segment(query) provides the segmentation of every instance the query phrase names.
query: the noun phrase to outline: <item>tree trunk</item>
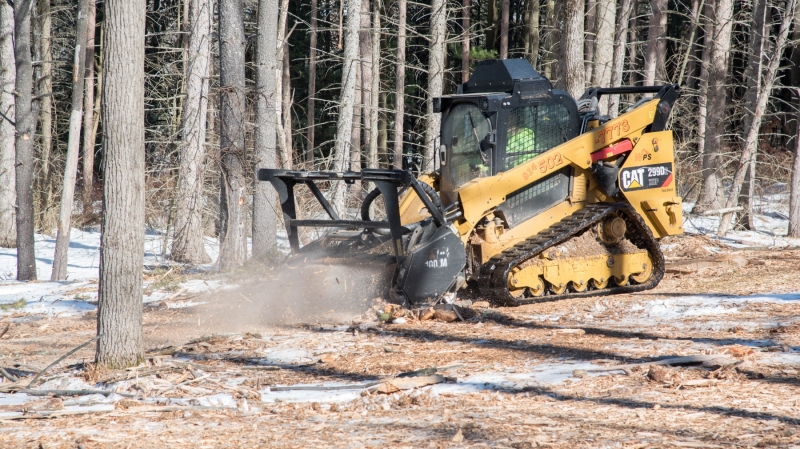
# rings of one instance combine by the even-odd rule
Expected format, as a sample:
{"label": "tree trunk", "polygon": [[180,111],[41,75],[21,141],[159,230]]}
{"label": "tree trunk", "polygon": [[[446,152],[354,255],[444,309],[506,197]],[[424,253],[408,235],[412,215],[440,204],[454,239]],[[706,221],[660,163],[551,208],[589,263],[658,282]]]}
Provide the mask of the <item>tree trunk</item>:
{"label": "tree trunk", "polygon": [[403,166],[404,120],[405,67],[406,55],[406,0],[398,0],[398,26],[397,49],[397,61],[395,91],[395,109],[394,132],[394,151],[393,164],[395,169],[402,170]]}
{"label": "tree trunk", "polygon": [[[294,156],[292,111],[293,99],[293,95],[291,87],[291,75],[290,66],[291,62],[290,53],[290,47],[288,43],[289,34],[288,33],[288,20],[284,32],[284,48],[282,54],[283,61],[281,67],[282,99],[281,104],[283,108],[282,117],[284,141],[284,157],[286,167],[290,169],[294,166]],[[288,0],[286,6],[288,9]]]}
{"label": "tree trunk", "polygon": [[667,14],[668,0],[651,0],[652,13],[648,28],[647,47],[645,59],[644,82],[644,86],[651,86],[660,83],[666,82],[665,64],[666,62],[666,36]]}
{"label": "tree trunk", "polygon": [[[683,82],[684,76],[688,78],[687,73],[687,68],[692,52],[695,47],[695,36],[700,23],[700,16],[705,0],[692,0],[692,21],[691,30],[687,44],[687,46],[678,76],[677,84],[683,86]],[[693,74],[693,69],[688,72]]]}
{"label": "tree trunk", "polygon": [[52,51],[51,26],[52,22],[50,0],[42,0],[37,2],[37,13],[38,43],[37,48],[38,58],[42,63],[37,65],[38,85],[38,92],[42,97],[39,102],[40,112],[41,164],[43,175],[40,181],[40,188],[44,199],[42,207],[49,207],[51,188],[50,184],[51,174],[51,158],[53,142],[53,121],[52,117],[53,112],[52,87],[53,62]]}
{"label": "tree trunk", "polygon": [[499,31],[500,13],[498,15],[497,2],[503,0],[488,0],[487,5],[488,11],[487,16],[488,26],[485,32],[485,50],[495,50],[497,43]]}
{"label": "tree trunk", "polygon": [[[376,128],[372,128],[372,115],[373,95],[378,95],[373,91],[374,65],[376,61],[373,57],[373,30],[371,26],[371,19],[370,8],[371,0],[362,0],[361,9],[360,46],[361,70],[361,85],[362,104],[363,142],[362,147],[366,149],[363,159],[368,167],[370,163],[370,156],[373,132]],[[357,181],[355,185],[361,184]]]}
{"label": "tree trunk", "polygon": [[[796,126],[795,141],[795,149],[793,157],[793,163],[791,179],[791,184],[789,208],[789,216],[788,237],[796,238],[800,238],[800,125]],[[800,89],[795,88],[793,91],[800,102]],[[797,123],[800,124],[800,107],[796,116]]]}
{"label": "tree trunk", "polygon": [[470,74],[470,29],[471,0],[462,0],[462,30],[463,34],[462,49],[461,74],[461,83],[465,83],[468,81]]}
{"label": "tree trunk", "polygon": [[186,58],[184,63],[185,79],[185,98],[183,104],[182,140],[174,232],[171,250],[171,259],[180,262],[194,264],[210,263],[211,259],[205,251],[202,224],[203,196],[203,173],[205,168],[206,150],[206,134],[211,56],[210,46],[213,10],[211,0],[189,0],[186,28],[188,35]]}
{"label": "tree trunk", "polygon": [[708,111],[707,103],[708,89],[708,76],[711,58],[712,42],[712,36],[714,32],[714,25],[710,17],[713,7],[712,0],[705,4],[704,13],[700,16],[705,16],[703,48],[701,53],[700,64],[700,70],[698,86],[698,110],[697,133],[697,153],[701,156],[705,154],[705,143],[706,127]]}
{"label": "tree trunk", "polygon": [[72,108],[70,116],[67,152],[63,182],[55,252],[51,276],[51,281],[66,280],[67,270],[67,253],[69,246],[74,194],[79,154],[83,112],[85,64],[85,55],[87,35],[88,0],[81,0],[78,5],[78,10],[76,26],[76,43],[74,51],[72,86]]}
{"label": "tree trunk", "polygon": [[95,81],[94,81],[96,17],[96,0],[88,0],[87,21],[87,36],[85,64],[85,86],[83,132],[83,167],[82,171],[83,177],[82,207],[84,217],[82,222],[86,223],[94,215],[92,194],[94,167],[94,156],[96,137],[94,130]]}
{"label": "tree trunk", "polygon": [[244,149],[245,137],[244,121],[245,99],[245,42],[242,7],[242,0],[220,0],[219,5],[220,79],[220,124],[221,184],[224,188],[225,200],[225,220],[221,227],[219,264],[221,272],[229,272],[241,265],[246,257],[246,238],[245,225],[246,215],[245,202]]}
{"label": "tree trunk", "polygon": [[14,10],[5,2],[0,2],[0,113],[4,114],[0,118],[0,247],[16,248],[16,213],[15,209],[16,201],[15,178],[15,157],[14,98],[15,80],[16,76],[13,40],[14,30]]}
{"label": "tree trunk", "polygon": [[[597,28],[595,41],[594,58],[594,68],[592,86],[609,87],[611,83],[614,57],[614,43],[615,35],[614,31],[616,19],[616,0],[598,0],[597,5]],[[600,114],[607,114],[609,101],[607,95],[600,98],[599,105]]]}
{"label": "tree trunk", "polygon": [[280,7],[278,26],[278,39],[276,45],[278,57],[275,76],[276,76],[276,97],[279,101],[275,103],[277,118],[276,126],[278,141],[278,146],[280,150],[281,167],[285,169],[291,169],[293,161],[291,147],[291,129],[286,129],[287,123],[291,126],[291,117],[287,122],[286,115],[291,109],[291,104],[286,105],[284,93],[289,87],[285,81],[284,76],[284,64],[288,50],[288,14],[289,0],[282,0]]}
{"label": "tree trunk", "polygon": [[379,129],[378,144],[378,158],[383,167],[390,168],[393,166],[389,161],[388,144],[388,123],[387,125],[388,118],[387,107],[388,95],[385,91],[380,93],[379,100],[379,107],[380,109],[378,131]]}
{"label": "tree trunk", "polygon": [[[361,0],[349,0],[344,42],[344,56],[342,74],[342,92],[340,98],[340,105],[337,123],[337,134],[334,161],[334,171],[343,172],[347,163],[350,159],[349,152],[358,150],[350,148],[353,125],[354,105],[356,90],[356,72],[358,67],[360,12]],[[333,182],[332,205],[340,214],[344,215],[346,200],[346,186],[344,182]]]}
{"label": "tree trunk", "polygon": [[525,19],[526,27],[525,52],[528,60],[534,68],[536,68],[539,60],[540,35],[540,29],[539,25],[540,17],[540,7],[539,0],[528,0],[526,6],[527,6]]}
{"label": "tree trunk", "polygon": [[371,63],[369,68],[371,81],[370,92],[369,124],[366,129],[370,130],[369,137],[369,148],[367,162],[367,167],[375,169],[378,168],[379,124],[379,118],[380,76],[381,72],[380,63],[380,31],[381,27],[380,16],[380,0],[375,0],[373,4],[372,32],[371,41],[371,56],[370,54]]}
{"label": "tree trunk", "polygon": [[[726,203],[726,208],[734,207],[739,199],[744,178],[749,169],[751,176],[751,184],[755,179],[755,161],[758,149],[758,140],[760,127],[769,101],[780,63],[780,58],[769,58],[766,72],[762,74],[765,53],[775,55],[783,54],[793,19],[795,6],[795,0],[788,0],[783,15],[780,28],[774,44],[769,50],[765,52],[765,43],[769,37],[769,29],[766,25],[766,0],[756,0],[754,7],[754,21],[752,29],[750,54],[746,73],[749,72],[748,87],[745,97],[746,122],[744,146],[740,159],[740,166],[734,177],[732,189]],[[728,213],[723,215],[717,234],[723,236],[728,233],[733,214]],[[752,202],[753,191],[751,187],[749,198]],[[750,208],[752,203],[747,203]],[[747,211],[752,215],[752,210]]]}
{"label": "tree trunk", "polygon": [[728,61],[731,45],[733,10],[732,0],[716,0],[710,19],[715,24],[714,32],[711,36],[711,58],[708,72],[707,115],[707,122],[705,138],[703,165],[704,173],[702,195],[698,204],[700,210],[721,208],[724,201],[723,187],[721,177],[722,161],[721,154],[726,121],[726,88]]}
{"label": "tree trunk", "polygon": [[121,368],[137,365],[144,357],[142,325],[142,278],[143,274],[145,190],[144,89],[145,0],[106,0],[104,7],[104,37],[105,59],[103,67],[105,86],[103,93],[103,207],[97,325],[98,339],[96,362],[111,368]]}
{"label": "tree trunk", "polygon": [[[255,171],[261,168],[275,168],[277,155],[276,146],[276,86],[277,32],[263,32],[258,34],[256,50],[256,84],[255,121]],[[253,212],[253,256],[260,258],[275,252],[277,248],[276,232],[277,228],[277,208],[276,193],[271,183],[255,181],[254,189]],[[279,6],[278,0],[260,0],[258,8],[258,29],[263,30],[277,30]],[[312,150],[313,131],[311,131],[309,145]],[[316,47],[312,46],[312,55]],[[313,103],[310,99],[309,104]]]}
{"label": "tree trunk", "polygon": [[[501,0],[501,15],[500,38],[500,59],[506,59],[508,56],[508,42],[510,6],[510,0]],[[432,18],[432,24],[434,22]]]}
{"label": "tree trunk", "polygon": [[567,0],[560,5],[561,10],[561,16],[564,20],[564,30],[560,42],[562,48],[561,54],[562,60],[558,62],[559,74],[558,86],[575,98],[579,98],[585,91],[585,69],[583,59],[583,41],[584,33],[583,0]]}
{"label": "tree trunk", "polygon": [[38,111],[33,99],[33,71],[30,48],[31,30],[31,0],[17,0],[14,4],[16,74],[15,84],[16,97],[15,102],[15,146],[16,150],[15,163],[17,206],[16,222],[17,230],[17,280],[37,280],[34,248],[34,218],[33,195],[34,169],[35,161],[33,144]]}
{"label": "tree trunk", "polygon": [[422,172],[429,173],[436,169],[434,157],[436,152],[434,147],[435,139],[440,135],[441,115],[433,113],[433,98],[443,96],[443,83],[445,67],[445,60],[446,19],[447,17],[446,4],[445,0],[431,0],[431,31],[429,53],[430,54],[428,76],[428,90],[425,143],[422,167]]}
{"label": "tree trunk", "polygon": [[[622,0],[620,6],[619,14],[617,18],[614,42],[613,59],[610,82],[612,87],[618,87],[622,85],[624,63],[627,44],[627,39],[628,33],[626,28],[631,14],[633,4],[632,0]],[[619,113],[620,95],[609,95],[608,104],[608,113],[611,118],[616,118]]]}
{"label": "tree trunk", "polygon": [[560,34],[560,30],[557,29],[556,24],[557,19],[555,13],[555,0],[546,0],[546,32],[545,47],[546,57],[544,71],[546,77],[552,81],[553,79],[553,64],[556,57],[556,42],[558,42],[557,33]]}
{"label": "tree trunk", "polygon": [[307,146],[305,160],[308,163],[313,163],[314,159],[315,131],[315,107],[316,85],[317,44],[317,32],[318,0],[311,0],[310,27],[309,73],[307,111]]}
{"label": "tree trunk", "polygon": [[595,72],[593,71],[595,58],[594,53],[595,52],[598,14],[598,0],[586,0],[584,23],[585,28],[584,33],[584,63],[586,80],[591,83]]}
{"label": "tree trunk", "polygon": [[[354,64],[355,80],[355,85],[351,139],[349,151],[349,160],[346,168],[353,171],[360,171],[361,165],[361,157],[362,151],[361,144],[362,124],[361,126],[362,114],[363,91],[362,86],[362,65],[360,61],[361,54],[359,49],[359,54]],[[360,188],[360,183],[354,182],[349,189],[352,194],[356,194]]]}

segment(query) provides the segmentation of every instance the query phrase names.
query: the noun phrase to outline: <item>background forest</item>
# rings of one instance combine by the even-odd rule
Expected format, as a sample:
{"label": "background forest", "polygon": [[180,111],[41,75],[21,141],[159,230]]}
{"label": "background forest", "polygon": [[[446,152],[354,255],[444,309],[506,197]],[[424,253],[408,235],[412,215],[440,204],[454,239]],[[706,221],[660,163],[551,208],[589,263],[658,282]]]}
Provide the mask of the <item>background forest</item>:
{"label": "background forest", "polygon": [[[261,166],[329,170],[395,166],[418,172],[433,169],[433,142],[440,128],[430,98],[453,93],[480,60],[496,58],[526,58],[556,86],[579,98],[586,87],[678,83],[682,92],[670,125],[675,130],[680,194],[699,211],[743,207],[745,213],[725,217],[719,231],[722,235],[732,226],[752,226],[754,199],[789,185],[798,141],[796,115],[800,97],[799,15],[795,0],[660,0],[649,2],[634,0],[475,0],[451,1],[361,0],[257,1],[236,0],[148,0],[145,25],[145,224],[172,239],[172,259],[193,263],[210,263],[201,239],[239,232],[219,260],[223,269],[238,265],[247,257],[245,239],[252,235],[254,255],[275,246],[276,202],[265,192],[266,206],[259,207],[253,168]],[[63,228],[99,225],[104,171],[102,106],[104,2],[92,0],[39,0],[32,3],[29,42],[35,128],[33,135],[33,222],[37,232],[67,234]],[[0,7],[0,156],[0,246],[16,246],[15,205],[19,202],[14,189],[15,128],[15,54],[14,25],[14,10],[4,2]],[[613,95],[600,109],[615,117],[636,99]],[[792,206],[792,232],[798,234],[799,204]],[[345,192],[330,192],[335,204],[344,205]],[[348,196],[363,195],[360,189],[350,189]]]}

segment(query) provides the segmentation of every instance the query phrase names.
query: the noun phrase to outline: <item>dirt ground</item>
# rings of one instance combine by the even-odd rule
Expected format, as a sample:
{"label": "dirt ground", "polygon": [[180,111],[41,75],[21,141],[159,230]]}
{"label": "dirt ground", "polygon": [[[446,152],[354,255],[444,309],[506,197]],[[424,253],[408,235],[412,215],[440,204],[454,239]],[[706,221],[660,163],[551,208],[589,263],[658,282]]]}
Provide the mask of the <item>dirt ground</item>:
{"label": "dirt ground", "polygon": [[[92,368],[93,346],[80,350],[49,371],[38,387],[59,390],[108,387],[120,395],[44,396],[13,405],[14,394],[0,394],[0,448],[309,447],[430,447],[585,448],[612,447],[800,447],[800,322],[797,317],[800,293],[799,250],[735,250],[722,248],[703,238],[687,236],[662,242],[671,268],[658,288],[644,293],[549,302],[514,308],[473,307],[474,318],[453,322],[407,320],[406,324],[384,324],[369,316],[340,325],[264,326],[254,319],[231,320],[239,309],[247,310],[259,298],[222,289],[203,299],[211,302],[190,308],[146,307],[144,331],[149,358],[139,368],[108,373]],[[78,317],[16,316],[0,320],[0,331],[10,322],[9,331],[0,340],[0,365],[25,379],[95,334],[95,316],[91,313]],[[431,368],[410,379],[420,385],[391,393],[394,375]],[[654,360],[705,355],[706,364],[647,365]],[[359,389],[334,389],[343,384],[359,384]]]}

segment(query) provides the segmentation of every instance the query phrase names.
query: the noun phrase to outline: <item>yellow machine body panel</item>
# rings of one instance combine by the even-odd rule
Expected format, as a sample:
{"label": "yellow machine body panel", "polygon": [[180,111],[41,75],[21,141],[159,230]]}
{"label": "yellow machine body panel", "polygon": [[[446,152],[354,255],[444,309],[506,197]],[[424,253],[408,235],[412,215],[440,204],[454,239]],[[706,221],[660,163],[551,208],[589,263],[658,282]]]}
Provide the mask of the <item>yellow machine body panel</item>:
{"label": "yellow machine body panel", "polygon": [[[549,150],[521,165],[492,177],[478,178],[468,182],[457,190],[464,218],[454,223],[465,244],[478,222],[487,216],[511,194],[567,166],[574,167],[572,189],[567,200],[512,228],[491,230],[481,244],[480,256],[483,262],[500,252],[536,234],[581,209],[588,203],[619,201],[606,195],[591,174],[592,154],[626,139],[630,140],[634,146],[622,167],[621,176],[635,176],[655,170],[654,176],[660,176],[668,165],[670,175],[674,169],[674,156],[672,131],[643,133],[652,122],[659,100],[655,99],[602,125]],[[674,175],[671,182],[658,187],[622,188],[624,196],[642,216],[657,238],[682,233],[681,200],[676,194]],[[609,160],[613,162],[618,156],[612,155]]]}

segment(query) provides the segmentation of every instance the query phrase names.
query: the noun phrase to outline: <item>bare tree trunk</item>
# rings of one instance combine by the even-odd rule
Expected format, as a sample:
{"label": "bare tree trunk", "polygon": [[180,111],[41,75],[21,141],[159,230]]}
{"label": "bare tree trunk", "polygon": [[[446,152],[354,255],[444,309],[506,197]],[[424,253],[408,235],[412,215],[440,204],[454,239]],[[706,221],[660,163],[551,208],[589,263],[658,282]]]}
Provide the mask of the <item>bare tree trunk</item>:
{"label": "bare tree trunk", "polygon": [[379,100],[379,110],[380,108],[378,131],[379,129],[378,142],[378,156],[379,162],[383,167],[390,168],[393,166],[389,163],[388,136],[388,123],[387,125],[388,118],[387,107],[388,95],[385,91],[380,93]]}
{"label": "bare tree trunk", "polygon": [[41,164],[43,173],[46,201],[44,206],[49,206],[50,196],[50,180],[51,172],[50,167],[53,141],[52,137],[53,127],[52,115],[53,111],[52,104],[52,80],[53,66],[51,30],[52,19],[51,14],[50,0],[42,0],[37,2],[37,16],[38,20],[37,27],[39,31],[38,42],[38,55],[41,62],[37,67],[39,80],[38,85],[39,94],[43,95],[39,103],[40,107],[41,149]]}
{"label": "bare tree trunk", "polygon": [[446,23],[447,13],[445,0],[431,0],[431,31],[429,51],[430,55],[428,75],[428,90],[425,143],[422,167],[422,172],[429,173],[436,169],[434,157],[436,151],[434,147],[435,139],[440,134],[441,115],[433,113],[433,98],[442,96],[445,65],[444,59],[445,55]]}
{"label": "bare tree trunk", "polygon": [[34,169],[35,161],[33,143],[38,111],[33,99],[33,71],[30,48],[31,30],[31,0],[17,0],[14,4],[15,38],[16,84],[15,115],[16,131],[15,146],[16,150],[15,165],[17,205],[16,223],[17,229],[17,280],[37,280],[34,248],[34,219],[33,196]]}
{"label": "bare tree trunk", "polygon": [[[277,103],[275,74],[277,63],[277,33],[268,31],[277,29],[279,6],[278,0],[260,0],[258,8],[258,25],[260,32],[257,39],[256,56],[256,87],[255,118],[255,170],[262,168],[273,168],[277,167],[276,132],[277,117],[275,103]],[[253,213],[253,257],[262,257],[275,251],[277,246],[276,232],[277,211],[276,192],[270,183],[257,181],[254,188]],[[312,130],[309,145],[312,149],[313,134]],[[312,55],[316,47],[312,46]]]}
{"label": "bare tree trunk", "polygon": [[[684,77],[687,76],[687,68],[692,52],[695,47],[695,38],[697,30],[700,24],[700,16],[705,0],[692,0],[692,11],[691,15],[692,19],[691,32],[687,44],[687,46],[678,76],[677,84],[682,86]],[[693,73],[693,70],[689,70],[689,73]]]}
{"label": "bare tree trunk", "polygon": [[139,364],[144,356],[142,310],[142,286],[144,243],[145,153],[144,130],[144,80],[145,0],[106,0],[104,7],[104,36],[105,60],[103,66],[105,85],[102,96],[103,146],[103,214],[101,240],[97,327],[98,339],[96,362],[112,368],[122,368]]}
{"label": "bare tree trunk", "polygon": [[[337,135],[334,159],[334,171],[339,172],[344,171],[346,163],[350,160],[349,152],[356,150],[350,148],[355,103],[356,85],[356,71],[358,67],[360,12],[361,0],[349,0],[344,43],[344,55],[342,75],[342,92],[340,98],[340,106],[337,124]],[[344,216],[346,187],[344,182],[335,182],[331,205]]]}
{"label": "bare tree trunk", "polygon": [[294,157],[292,111],[293,99],[293,95],[291,87],[291,77],[290,66],[291,62],[290,55],[290,47],[288,43],[288,22],[286,22],[286,27],[284,30],[284,46],[282,54],[281,76],[282,90],[282,99],[281,104],[283,108],[282,116],[284,143],[284,157],[286,167],[290,169],[294,166]]}
{"label": "bare tree trunk", "polygon": [[282,0],[280,8],[278,24],[278,39],[276,44],[278,56],[275,77],[276,75],[276,98],[280,100],[275,103],[277,118],[276,127],[278,139],[278,146],[280,150],[281,167],[285,169],[292,169],[292,159],[290,130],[286,129],[286,123],[285,114],[290,111],[291,105],[285,105],[284,88],[284,69],[285,53],[288,52],[288,14],[289,0]]}
{"label": "bare tree trunk", "polygon": [[219,265],[222,272],[231,271],[242,264],[246,257],[246,240],[245,223],[246,219],[245,196],[244,158],[245,124],[244,120],[245,100],[245,42],[242,7],[242,0],[220,0],[219,5],[220,75],[220,125],[221,183],[225,197],[225,220],[221,225]]}
{"label": "bare tree trunk", "polygon": [[374,65],[376,61],[373,58],[373,31],[371,27],[371,17],[370,10],[371,0],[362,0],[361,9],[360,46],[361,70],[361,88],[362,102],[363,143],[362,147],[366,149],[363,159],[365,160],[367,166],[369,166],[373,130],[376,130],[372,126],[372,112],[373,96],[378,94],[373,91]]}
{"label": "bare tree trunk", "polygon": [[369,124],[366,129],[370,130],[369,137],[369,148],[367,162],[367,168],[378,168],[379,125],[380,91],[380,36],[381,25],[380,18],[380,0],[375,0],[373,4],[372,31],[371,42],[372,46],[370,55],[371,63],[369,68],[371,81],[370,94]]}
{"label": "bare tree trunk", "polygon": [[70,117],[67,153],[63,182],[56,244],[51,277],[51,281],[66,280],[68,252],[70,238],[71,220],[74,201],[74,193],[77,174],[83,113],[85,64],[86,60],[85,56],[87,37],[87,19],[89,6],[87,0],[81,0],[78,5],[78,10],[76,28],[76,41],[73,65],[72,88],[72,109]]}
{"label": "bare tree trunk", "polygon": [[510,0],[501,0],[501,14],[500,37],[500,51],[499,55],[500,59],[506,59],[508,56],[508,42],[510,7]]}
{"label": "bare tree trunk", "polygon": [[[611,83],[614,57],[614,32],[616,17],[616,0],[598,0],[597,5],[597,32],[595,40],[594,58],[594,68],[592,86],[608,87]],[[602,96],[599,103],[599,109],[601,114],[606,114],[608,109],[608,96]]]}
{"label": "bare tree trunk", "polygon": [[585,69],[583,61],[583,41],[584,33],[583,0],[567,0],[559,6],[562,8],[561,15],[564,19],[564,29],[560,41],[562,48],[561,54],[562,58],[558,65],[559,69],[559,78],[557,86],[568,92],[575,98],[579,98],[585,90]]}
{"label": "bare tree trunk", "polygon": [[[366,102],[366,96],[364,90],[364,81],[363,77],[365,50],[365,40],[368,34],[366,31],[369,27],[369,5],[367,0],[365,12],[365,0],[361,0],[359,12],[359,46],[357,59],[355,63],[355,71],[356,81],[351,137],[349,169],[353,171],[360,171],[362,160],[362,131],[363,107]],[[359,182],[355,182],[350,187],[351,195],[356,195],[361,191],[361,186]]]}
{"label": "bare tree trunk", "polygon": [[[794,16],[795,0],[787,0],[786,9],[781,11],[783,15],[780,28],[773,47],[766,52],[764,47],[769,35],[769,29],[766,25],[766,9],[765,0],[756,0],[754,7],[754,22],[748,66],[746,72],[750,72],[754,81],[748,81],[748,91],[745,96],[745,107],[748,116],[747,127],[743,130],[746,134],[744,140],[744,146],[740,159],[740,166],[734,177],[732,190],[727,200],[725,207],[730,208],[737,204],[745,176],[749,169],[751,176],[751,184],[754,180],[754,171],[756,155],[758,150],[758,139],[762,121],[776,78],[781,58],[774,57],[769,60],[766,71],[762,76],[762,67],[766,54],[779,55],[784,53],[789,32]],[[732,212],[723,215],[717,234],[722,237],[728,232],[733,216]],[[752,217],[752,209],[747,211]],[[753,193],[751,187],[750,197]],[[749,208],[753,205],[748,203]]]}
{"label": "bare tree trunk", "polygon": [[405,87],[406,37],[406,0],[398,0],[398,26],[397,49],[397,57],[395,103],[394,140],[394,151],[393,164],[395,169],[403,170],[403,163],[404,123]]}
{"label": "bare tree trunk", "polygon": [[[614,48],[610,82],[612,87],[618,87],[622,85],[624,63],[627,44],[627,39],[628,33],[626,28],[631,14],[633,4],[632,0],[621,0],[619,15],[617,17],[614,41]],[[620,95],[609,95],[608,113],[613,119],[619,115]]]}
{"label": "bare tree trunk", "polygon": [[525,51],[528,60],[535,69],[538,63],[538,56],[540,44],[540,29],[539,25],[540,15],[540,5],[539,0],[528,0],[526,3],[526,28]]}
{"label": "bare tree trunk", "polygon": [[82,206],[84,218],[84,224],[94,214],[92,197],[94,166],[94,156],[96,137],[94,130],[95,83],[94,76],[95,52],[96,14],[96,0],[88,0],[87,21],[87,36],[85,64],[85,86],[83,132],[83,166],[82,170],[83,178]]}
{"label": "bare tree trunk", "polygon": [[[788,237],[796,238],[800,237],[800,109],[799,107],[796,116],[797,125],[795,135],[795,149],[793,159],[789,208],[789,215]],[[800,89],[797,88],[792,90],[800,101]]]}
{"label": "bare tree trunk", "polygon": [[495,50],[496,48],[498,38],[500,21],[500,16],[498,13],[497,2],[503,0],[488,0],[487,5],[488,11],[487,16],[488,26],[485,33],[485,50]]}
{"label": "bare tree trunk", "polygon": [[594,74],[594,64],[595,58],[594,54],[596,45],[597,22],[598,18],[597,12],[598,4],[598,0],[585,0],[584,43],[584,59],[585,75],[587,82],[592,82]]}
{"label": "bare tree trunk", "polygon": [[647,48],[645,58],[644,85],[650,86],[666,81],[665,65],[666,61],[666,36],[667,14],[668,0],[651,0],[652,14],[648,29]]}
{"label": "bare tree trunk", "polygon": [[193,264],[207,263],[211,261],[204,247],[202,224],[203,196],[203,173],[205,168],[206,150],[206,134],[211,56],[211,37],[213,9],[211,0],[189,0],[188,10],[189,14],[186,28],[188,35],[186,58],[184,65],[185,75],[185,98],[183,104],[183,130],[174,232],[171,250],[171,258],[176,261]]}
{"label": "bare tree trunk", "polygon": [[697,138],[697,151],[700,156],[704,155],[705,151],[705,143],[706,127],[708,111],[708,76],[711,58],[712,42],[712,36],[714,32],[714,24],[711,19],[710,15],[713,7],[712,0],[706,3],[704,15],[705,19],[703,48],[701,54],[699,82],[698,83],[698,107]]}
{"label": "bare tree trunk", "polygon": [[561,32],[556,29],[555,0],[546,0],[546,27],[547,31],[546,34],[545,47],[547,56],[545,62],[544,72],[546,77],[552,81],[554,76],[553,69],[553,64],[556,58],[556,41],[557,43],[556,34]]}
{"label": "bare tree trunk", "polygon": [[305,158],[306,162],[314,162],[315,131],[315,106],[316,86],[317,43],[318,0],[311,0],[310,36],[309,67],[308,101],[307,102],[307,148]]}
{"label": "bare tree trunk", "polygon": [[15,158],[14,95],[16,74],[13,42],[14,30],[14,12],[11,6],[4,2],[0,2],[0,113],[4,114],[0,118],[0,247],[16,248],[16,213],[15,209],[16,201],[15,178]]}
{"label": "bare tree trunk", "polygon": [[470,74],[470,28],[471,0],[462,0],[462,27],[463,37],[462,46],[461,83],[465,83],[468,81]]}
{"label": "bare tree trunk", "polygon": [[715,25],[713,34],[711,38],[711,59],[709,68],[707,102],[708,109],[703,162],[704,176],[701,197],[698,203],[698,210],[721,208],[724,201],[723,187],[721,177],[722,161],[721,154],[726,121],[726,86],[728,62],[728,57],[730,52],[733,16],[733,7],[732,0],[716,0],[716,4],[710,18]]}

